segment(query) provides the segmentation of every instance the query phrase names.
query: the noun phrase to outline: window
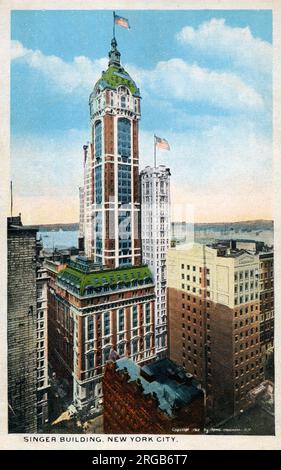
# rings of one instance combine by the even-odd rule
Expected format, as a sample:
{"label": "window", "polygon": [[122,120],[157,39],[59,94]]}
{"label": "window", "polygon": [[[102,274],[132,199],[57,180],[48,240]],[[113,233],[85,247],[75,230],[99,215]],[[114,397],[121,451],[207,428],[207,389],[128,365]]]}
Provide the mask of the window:
{"label": "window", "polygon": [[94,353],[90,353],[89,355],[88,353],[88,369],[92,369],[94,366]]}
{"label": "window", "polygon": [[131,123],[128,119],[124,118],[120,118],[119,120],[118,118],[118,152],[121,156],[126,157],[130,157],[131,155]]}
{"label": "window", "polygon": [[108,312],[106,312],[106,314],[105,312],[103,316],[104,332],[104,336],[106,336],[110,334],[110,317]]}
{"label": "window", "polygon": [[102,125],[101,121],[98,121],[95,125],[95,156],[97,157],[101,157],[102,151]]}
{"label": "window", "polygon": [[130,203],[131,199],[131,166],[127,164],[118,164],[118,202],[122,204],[126,204]]}
{"label": "window", "polygon": [[149,324],[150,322],[150,304],[146,304],[145,307],[145,320],[146,324]]}
{"label": "window", "polygon": [[145,341],[145,349],[150,349],[150,336],[146,336]]}
{"label": "window", "polygon": [[102,169],[100,164],[99,166],[95,167],[95,196],[96,204],[101,204],[102,202]]}
{"label": "window", "polygon": [[119,309],[118,314],[118,331],[123,331],[124,329],[124,309]]}
{"label": "window", "polygon": [[120,356],[123,356],[124,354],[125,347],[125,343],[122,343],[118,345],[118,352]]}
{"label": "window", "polygon": [[118,216],[119,236],[119,256],[122,256],[131,255],[131,221],[130,212],[128,211],[120,211]]}
{"label": "window", "polygon": [[101,212],[97,212],[95,213],[94,224],[94,229],[96,233],[96,237],[95,235],[96,241],[96,254],[101,254],[102,250],[102,214]]}
{"label": "window", "polygon": [[103,352],[103,362],[106,363],[104,362],[108,361],[110,352],[110,348],[108,347],[104,349]]}
{"label": "window", "polygon": [[138,340],[136,339],[132,341],[132,353],[133,355],[137,354],[138,350]]}
{"label": "window", "polygon": [[135,329],[138,325],[137,310],[137,306],[133,306],[132,322],[133,329],[134,327]]}
{"label": "window", "polygon": [[94,320],[93,316],[89,316],[88,319],[88,340],[93,340],[94,338]]}

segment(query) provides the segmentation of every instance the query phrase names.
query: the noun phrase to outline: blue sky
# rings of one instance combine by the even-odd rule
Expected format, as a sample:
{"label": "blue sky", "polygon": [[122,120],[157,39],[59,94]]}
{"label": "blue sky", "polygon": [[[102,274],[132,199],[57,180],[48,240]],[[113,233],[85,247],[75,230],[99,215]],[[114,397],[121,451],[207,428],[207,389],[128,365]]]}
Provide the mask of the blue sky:
{"label": "blue sky", "polygon": [[[117,11],[130,20],[131,29],[115,28],[122,63],[140,87],[142,96],[142,115],[140,137],[140,168],[153,161],[153,133],[169,139],[171,152],[159,152],[159,163],[170,165],[172,176],[172,201],[174,206],[192,205],[195,220],[202,221],[240,220],[246,218],[271,217],[271,62],[272,20],[270,11],[203,11]],[[14,183],[16,209],[23,212],[26,223],[78,221],[78,187],[82,182],[82,146],[89,138],[88,96],[100,74],[107,66],[107,56],[112,35],[112,11],[14,11],[12,15],[11,110],[12,176]]]}

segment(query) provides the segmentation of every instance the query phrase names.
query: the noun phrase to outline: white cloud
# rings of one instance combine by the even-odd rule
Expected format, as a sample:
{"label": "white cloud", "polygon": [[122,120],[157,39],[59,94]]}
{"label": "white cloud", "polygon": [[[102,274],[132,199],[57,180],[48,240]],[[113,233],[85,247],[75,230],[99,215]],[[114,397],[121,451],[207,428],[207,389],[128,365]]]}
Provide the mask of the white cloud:
{"label": "white cloud", "polygon": [[[237,75],[225,72],[220,73],[202,68],[197,65],[191,65],[180,59],[175,58],[167,61],[159,62],[153,70],[140,69],[130,65],[126,66],[145,93],[157,94],[160,98],[182,100],[189,102],[205,102],[222,108],[241,109],[247,107],[251,109],[261,109],[263,105],[262,97],[252,88],[243,82]],[[107,58],[92,60],[84,56],[75,57],[72,62],[67,62],[56,56],[46,56],[40,50],[34,51],[26,48],[18,41],[12,41],[12,58],[23,62],[33,69],[39,70],[46,79],[61,92],[68,94],[76,92],[89,93],[95,82],[100,77],[102,70],[107,68]]]}
{"label": "white cloud", "polygon": [[20,60],[32,68],[40,71],[47,80],[60,91],[67,94],[75,92],[89,93],[97,79],[100,78],[101,73],[107,66],[108,59],[104,58],[98,59],[93,61],[84,56],[75,57],[72,62],[66,62],[60,58],[53,55],[49,56],[45,55],[39,50],[26,49],[19,41],[12,41],[11,56],[12,60]]}
{"label": "white cloud", "polygon": [[[270,139],[260,135],[247,121],[238,122],[230,121],[211,126],[211,123],[201,130],[177,133],[166,130],[164,133],[159,122],[159,128],[155,128],[155,133],[169,140],[171,151],[157,151],[157,163],[166,165],[171,168],[172,204],[185,210],[187,205],[193,204],[195,220],[226,220],[258,217],[259,213],[270,218],[270,199],[272,191],[271,148]],[[23,138],[12,137],[12,177],[14,185],[15,210],[23,212],[26,223],[78,220],[78,186],[83,182],[83,152],[82,147],[89,137],[89,130],[72,130],[64,132],[58,132],[50,136],[27,135]],[[153,132],[140,131],[140,170],[153,163]]]}
{"label": "white cloud", "polygon": [[51,196],[64,197],[76,194],[78,198],[78,186],[82,184],[83,178],[83,145],[89,140],[90,130],[83,130],[71,129],[67,131],[52,132],[52,135],[46,135],[26,134],[23,136],[12,136],[11,149],[12,177],[14,184],[15,193],[19,196],[45,197]]}
{"label": "white cloud", "polygon": [[191,65],[180,59],[174,58],[167,61],[160,61],[153,70],[142,70],[128,66],[128,69],[132,71],[132,75],[137,78],[139,83],[146,89],[165,99],[170,99],[183,100],[189,102],[202,102],[222,108],[227,109],[245,109],[245,107],[256,110],[263,109],[263,100],[260,94],[256,90],[245,83],[239,76],[232,73],[224,72],[218,72],[206,69],[195,64]]}
{"label": "white cloud", "polygon": [[261,73],[271,73],[272,48],[271,44],[259,38],[253,36],[249,27],[242,28],[238,27],[232,27],[225,24],[225,19],[218,19],[214,18],[209,21],[200,24],[197,29],[190,26],[184,27],[176,36],[177,40],[183,44],[186,44],[208,55],[219,56],[225,60],[230,61],[236,68],[244,68],[257,70]]}
{"label": "white cloud", "polygon": [[[191,203],[193,207],[195,220],[199,221],[242,220],[263,217],[271,218],[272,176],[272,151],[270,139],[260,135],[254,127],[246,120],[239,123],[232,122],[214,126],[209,126],[197,133],[193,130],[188,133],[177,133],[155,129],[155,133],[169,140],[171,151],[157,151],[157,164],[166,164],[171,170],[171,194],[172,204],[184,212]],[[153,132],[140,132],[140,167],[153,164]]]}
{"label": "white cloud", "polygon": [[[256,188],[270,189],[272,173],[272,151],[270,138],[259,134],[257,130],[246,120],[239,123],[232,121],[213,126],[211,125],[197,131],[193,129],[188,132],[177,133],[166,131],[156,128],[155,133],[167,139],[170,143],[171,151],[157,151],[158,164],[162,163],[171,167],[172,177],[175,184],[185,184],[187,188],[194,190],[199,187],[202,192],[227,192],[228,188],[232,188],[239,192],[243,188],[250,190]],[[153,163],[153,132],[142,131],[140,135],[140,163],[142,167]]]}

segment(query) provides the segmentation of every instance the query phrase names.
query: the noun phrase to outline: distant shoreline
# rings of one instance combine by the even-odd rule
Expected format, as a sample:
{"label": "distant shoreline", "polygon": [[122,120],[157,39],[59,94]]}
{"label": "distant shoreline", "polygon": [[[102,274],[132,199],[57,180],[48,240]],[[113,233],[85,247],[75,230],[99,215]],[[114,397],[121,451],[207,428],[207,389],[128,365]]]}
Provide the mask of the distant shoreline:
{"label": "distant shoreline", "polygon": [[[232,229],[238,230],[243,228],[249,230],[273,230],[273,221],[260,219],[261,220],[243,221],[232,222],[196,223],[194,225],[195,231],[206,230],[212,230],[216,231],[222,229],[228,231]],[[66,231],[79,231],[79,223],[59,223],[57,224],[47,224],[29,225],[30,227],[38,229],[41,232],[57,231],[61,230]],[[178,226],[186,224],[186,222],[172,222],[172,226]]]}

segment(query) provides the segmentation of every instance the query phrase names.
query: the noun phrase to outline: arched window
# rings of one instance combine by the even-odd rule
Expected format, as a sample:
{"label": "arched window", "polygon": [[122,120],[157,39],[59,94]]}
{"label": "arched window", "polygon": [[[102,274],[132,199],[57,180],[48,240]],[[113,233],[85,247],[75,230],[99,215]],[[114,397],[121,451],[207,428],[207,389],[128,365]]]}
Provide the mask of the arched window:
{"label": "arched window", "polygon": [[110,352],[111,348],[109,347],[107,347],[103,349],[103,364],[105,364],[109,359]]}
{"label": "arched window", "polygon": [[150,349],[151,342],[150,335],[147,335],[145,338],[145,347],[146,351],[148,349]]}
{"label": "arched window", "polygon": [[123,94],[121,97],[121,107],[124,108],[126,107],[126,98]]}
{"label": "arched window", "polygon": [[104,328],[103,335],[106,336],[110,334],[110,317],[108,312],[105,312],[103,316],[103,324]]}
{"label": "arched window", "polygon": [[119,356],[123,356],[125,351],[125,343],[123,342],[119,344],[118,347],[118,352]]}
{"label": "arched window", "polygon": [[118,152],[121,156],[130,157],[131,155],[131,123],[129,119],[125,118],[121,118],[119,119],[118,120]]}
{"label": "arched window", "polygon": [[100,157],[102,153],[102,126],[101,121],[97,121],[95,125],[95,155],[96,157]]}
{"label": "arched window", "polygon": [[132,355],[134,355],[138,353],[138,340],[136,339],[135,338],[132,342]]}

